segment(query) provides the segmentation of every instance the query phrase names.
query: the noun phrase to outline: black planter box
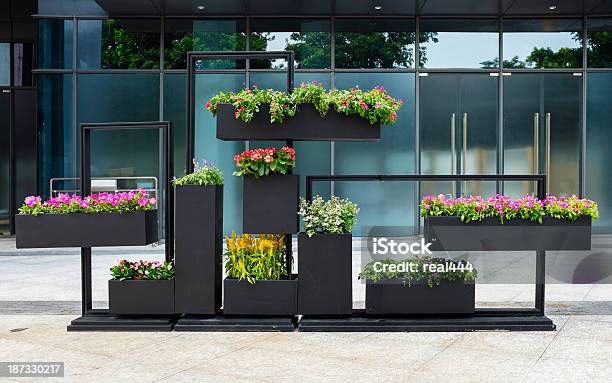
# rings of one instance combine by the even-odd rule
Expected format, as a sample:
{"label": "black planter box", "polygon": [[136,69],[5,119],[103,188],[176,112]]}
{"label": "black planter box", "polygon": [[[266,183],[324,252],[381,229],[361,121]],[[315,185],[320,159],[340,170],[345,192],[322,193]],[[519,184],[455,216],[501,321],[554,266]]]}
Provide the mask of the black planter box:
{"label": "black planter box", "polygon": [[501,224],[498,218],[488,218],[482,221],[463,223],[459,217],[426,217],[425,222],[425,240],[432,243],[429,249],[439,251],[525,251],[548,250],[591,250],[591,217],[581,217],[573,222],[545,216],[542,224],[522,219],[512,219]]}
{"label": "black planter box", "polygon": [[299,193],[299,175],[272,175],[261,177],[257,179],[251,175],[245,175],[243,186],[243,233],[256,234],[293,234],[299,231],[298,211]]}
{"label": "black planter box", "polygon": [[287,315],[293,315],[297,314],[297,300],[298,280],[260,280],[251,285],[247,280],[228,279],[224,279],[224,296],[223,313],[229,315],[245,315],[264,316]]}
{"label": "black planter box", "polygon": [[157,210],[123,213],[103,213],[43,214],[37,216],[29,215],[16,215],[15,219],[16,225],[16,248],[23,248],[88,247],[126,246],[146,245],[158,241],[158,214]]}
{"label": "black planter box", "polygon": [[260,111],[254,115],[253,119],[248,123],[238,120],[234,116],[235,108],[230,104],[218,104],[217,109],[217,138],[222,140],[231,141],[256,140],[282,140],[311,141],[375,141],[380,139],[380,123],[371,125],[368,120],[355,115],[347,116],[336,112],[331,108],[325,117],[321,117],[318,111],[311,104],[304,104],[299,106],[295,116],[286,118],[282,123],[270,123],[269,104],[260,105]]}
{"label": "black planter box", "polygon": [[298,292],[299,313],[305,315],[352,315],[352,234],[329,235],[319,234],[309,237],[301,232],[298,236],[298,270],[300,277]]}
{"label": "black planter box", "polygon": [[409,286],[397,281],[385,281],[375,282],[367,281],[366,288],[366,314],[384,315],[389,314],[404,314],[408,315],[427,314],[473,314],[475,310],[475,285],[456,281],[444,281],[438,286],[430,288],[426,285],[417,285]]}
{"label": "black planter box", "polygon": [[223,186],[184,185],[176,187],[175,234],[175,264],[176,268],[175,287],[175,304],[176,312],[190,314],[214,314],[219,311],[222,303],[222,264],[223,242]]}
{"label": "black planter box", "polygon": [[109,280],[109,312],[114,315],[171,315],[175,313],[174,306],[174,280]]}

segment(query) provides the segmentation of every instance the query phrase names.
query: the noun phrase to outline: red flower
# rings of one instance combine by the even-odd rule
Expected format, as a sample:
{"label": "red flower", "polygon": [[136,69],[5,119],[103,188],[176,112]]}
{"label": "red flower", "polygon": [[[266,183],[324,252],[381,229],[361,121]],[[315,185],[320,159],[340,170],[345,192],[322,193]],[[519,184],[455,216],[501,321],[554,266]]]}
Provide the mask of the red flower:
{"label": "red flower", "polygon": [[211,103],[212,102],[208,101],[205,106],[206,109],[209,110],[210,110]]}

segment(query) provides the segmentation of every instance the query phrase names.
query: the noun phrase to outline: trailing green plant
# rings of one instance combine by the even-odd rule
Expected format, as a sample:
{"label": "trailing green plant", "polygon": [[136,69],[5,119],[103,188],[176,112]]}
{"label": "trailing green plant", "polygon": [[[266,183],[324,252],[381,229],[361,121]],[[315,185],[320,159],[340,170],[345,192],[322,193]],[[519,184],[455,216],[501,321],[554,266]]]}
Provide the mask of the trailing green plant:
{"label": "trailing green plant", "polygon": [[212,186],[223,185],[224,181],[223,174],[221,170],[213,165],[206,162],[201,166],[196,165],[195,172],[173,180],[173,186],[191,185]]}
{"label": "trailing green plant", "polygon": [[479,221],[491,217],[497,217],[502,222],[516,218],[541,223],[544,216],[573,221],[584,215],[594,220],[598,218],[598,207],[597,203],[588,199],[581,199],[574,195],[566,197],[547,196],[543,201],[530,195],[514,200],[507,196],[497,195],[486,200],[480,196],[475,196],[467,198],[447,198],[442,193],[436,197],[431,195],[423,197],[420,207],[422,217],[442,216],[459,216],[463,222]]}
{"label": "trailing green plant", "polygon": [[326,92],[322,84],[315,81],[310,83],[303,83],[290,94],[270,89],[245,89],[235,93],[231,92],[221,92],[214,96],[206,103],[205,108],[215,115],[219,103],[228,103],[233,105],[235,109],[234,116],[244,122],[250,122],[255,114],[260,111],[260,106],[264,104],[270,104],[270,122],[275,123],[283,122],[286,118],[294,116],[300,105],[307,104],[313,105],[323,118],[332,107],[336,112],[347,115],[356,115],[368,120],[371,124],[380,123],[392,125],[396,122],[397,112],[404,102],[388,95],[383,87],[377,86],[373,90],[365,91],[358,88],[352,88],[348,90],[331,90]]}
{"label": "trailing green plant", "polygon": [[462,261],[455,261],[442,258],[431,258],[426,256],[410,258],[401,261],[389,259],[369,262],[360,274],[358,278],[373,282],[387,281],[394,282],[399,282],[408,286],[419,285],[426,285],[430,287],[435,287],[440,285],[444,281],[455,281],[474,282],[477,276],[477,271],[470,262]]}
{"label": "trailing green plant", "polygon": [[154,262],[139,260],[141,261],[131,262],[127,260],[121,260],[118,264],[110,268],[113,279],[120,280],[170,280],[175,278],[176,271],[172,264],[173,263],[154,261]]}
{"label": "trailing green plant", "polygon": [[296,158],[294,149],[290,147],[284,147],[279,150],[272,147],[270,148],[248,150],[234,156],[234,158],[237,168],[232,174],[236,176],[241,176],[245,174],[250,174],[255,176],[255,178],[272,174],[285,174],[294,167]]}
{"label": "trailing green plant", "polygon": [[335,195],[329,200],[325,201],[322,197],[317,195],[311,201],[301,198],[298,213],[302,218],[306,234],[310,237],[316,234],[346,234],[351,233],[356,220],[359,209],[357,205],[347,199],[341,199]]}
{"label": "trailing green plant", "polygon": [[285,263],[285,239],[284,235],[263,234],[258,237],[249,234],[237,235],[232,231],[232,237],[225,237],[227,248],[225,255],[225,268],[227,277],[233,279],[246,280],[253,285],[258,280],[278,280],[288,275]]}

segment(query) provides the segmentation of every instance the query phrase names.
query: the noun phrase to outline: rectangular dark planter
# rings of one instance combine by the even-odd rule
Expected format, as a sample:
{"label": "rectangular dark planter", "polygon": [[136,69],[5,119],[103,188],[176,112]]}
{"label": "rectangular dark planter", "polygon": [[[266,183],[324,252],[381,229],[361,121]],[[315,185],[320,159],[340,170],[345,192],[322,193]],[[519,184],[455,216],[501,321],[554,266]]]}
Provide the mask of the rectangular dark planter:
{"label": "rectangular dark planter", "polygon": [[175,313],[174,306],[174,300],[175,280],[109,280],[109,312],[114,315],[171,315]]}
{"label": "rectangular dark planter", "polygon": [[366,314],[405,314],[409,315],[418,314],[472,314],[475,310],[475,285],[456,281],[444,281],[438,286],[430,288],[426,285],[407,286],[397,281],[382,281],[375,283],[368,281],[366,285]]}
{"label": "rectangular dark planter", "polygon": [[352,234],[331,235],[319,234],[309,237],[302,232],[298,237],[298,266],[299,280],[298,297],[299,313],[305,315],[352,315]]}
{"label": "rectangular dark planter", "polygon": [[297,314],[297,300],[298,280],[260,280],[251,285],[247,280],[227,279],[224,280],[224,296],[223,313],[229,315],[250,315],[263,316],[286,315],[293,315]]}
{"label": "rectangular dark planter", "polygon": [[217,109],[217,138],[222,140],[231,141],[254,140],[276,140],[319,141],[375,141],[380,139],[380,123],[371,125],[368,120],[355,115],[347,116],[336,112],[331,108],[325,117],[321,117],[318,111],[311,104],[304,104],[299,106],[295,116],[287,118],[281,123],[270,123],[269,104],[260,105],[260,111],[254,115],[253,119],[248,123],[238,120],[234,116],[235,108],[230,104],[218,104]]}
{"label": "rectangular dark planter", "polygon": [[243,232],[251,234],[293,234],[299,231],[298,211],[299,191],[299,175],[272,175],[261,177],[257,179],[251,175],[245,175],[243,186]]}
{"label": "rectangular dark planter", "polygon": [[22,248],[88,247],[125,246],[133,246],[146,245],[158,241],[158,214],[157,210],[123,213],[103,213],[43,214],[37,216],[29,215],[16,215],[16,248]]}
{"label": "rectangular dark planter", "polygon": [[425,240],[432,243],[429,250],[444,251],[462,250],[467,251],[525,251],[548,250],[591,250],[591,217],[582,217],[573,222],[545,216],[542,224],[522,219],[512,219],[501,224],[498,218],[488,218],[481,221],[462,223],[460,217],[426,217],[425,222]]}
{"label": "rectangular dark planter", "polygon": [[223,229],[223,186],[210,186],[186,185],[176,187],[175,234],[175,264],[176,268],[175,287],[175,304],[176,312],[190,314],[214,314],[219,311],[222,303],[222,277]]}

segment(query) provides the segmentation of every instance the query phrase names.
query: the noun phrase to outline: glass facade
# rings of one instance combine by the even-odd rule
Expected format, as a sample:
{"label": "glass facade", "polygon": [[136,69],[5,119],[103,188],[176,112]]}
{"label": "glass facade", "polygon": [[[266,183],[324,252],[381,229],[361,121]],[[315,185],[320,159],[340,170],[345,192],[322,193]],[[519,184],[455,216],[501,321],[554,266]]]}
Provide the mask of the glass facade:
{"label": "glass facade", "polygon": [[[405,100],[396,125],[383,127],[379,142],[295,142],[298,158],[297,174],[505,174],[550,172],[549,191],[558,194],[582,194],[600,201],[602,218],[594,223],[602,229],[612,226],[608,207],[605,146],[609,129],[610,81],[610,18],[538,18],[419,18],[379,17],[375,18],[315,17],[271,18],[246,17],[192,18],[96,18],[96,3],[84,3],[90,14],[39,20],[38,72],[39,110],[39,192],[46,195],[50,177],[78,177],[78,123],[85,122],[168,120],[174,124],[175,176],[184,174],[186,163],[186,52],[191,51],[293,50],[296,54],[295,83],[317,80],[327,88],[339,88],[384,86],[393,96]],[[221,90],[237,90],[247,85],[278,89],[285,88],[286,64],[283,60],[205,61],[197,62],[195,156],[212,161],[225,172],[225,232],[241,228],[242,180],[232,176],[234,154],[248,147],[285,144],[281,142],[236,143],[216,140],[214,118],[202,107],[210,96]],[[503,192],[516,196],[533,191],[533,185],[514,182],[502,186],[494,183],[371,183],[316,183],[314,193],[352,198],[362,207],[356,232],[373,225],[411,226],[418,221],[418,194],[437,193],[464,195]],[[102,176],[158,176],[159,136],[150,132],[138,132],[133,135],[113,134],[95,138],[94,174]],[[0,42],[0,62],[5,56]]]}

